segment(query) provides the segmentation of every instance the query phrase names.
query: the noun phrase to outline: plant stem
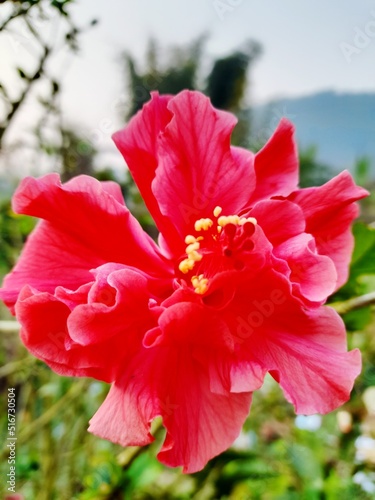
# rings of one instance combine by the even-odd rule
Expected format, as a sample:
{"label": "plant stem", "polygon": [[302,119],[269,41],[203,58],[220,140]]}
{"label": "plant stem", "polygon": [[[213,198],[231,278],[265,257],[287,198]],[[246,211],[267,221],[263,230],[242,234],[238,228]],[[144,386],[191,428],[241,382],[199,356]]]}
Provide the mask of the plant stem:
{"label": "plant stem", "polygon": [[344,314],[357,309],[375,304],[375,291],[367,294],[340,302],[335,302],[329,305],[335,309],[339,314]]}
{"label": "plant stem", "polygon": [[18,333],[20,329],[20,325],[17,321],[13,320],[0,320],[0,332],[14,332]]}
{"label": "plant stem", "polygon": [[30,356],[26,356],[26,357],[19,360],[10,362],[0,368],[0,379],[4,377],[8,376],[18,371],[35,363],[37,359]]}

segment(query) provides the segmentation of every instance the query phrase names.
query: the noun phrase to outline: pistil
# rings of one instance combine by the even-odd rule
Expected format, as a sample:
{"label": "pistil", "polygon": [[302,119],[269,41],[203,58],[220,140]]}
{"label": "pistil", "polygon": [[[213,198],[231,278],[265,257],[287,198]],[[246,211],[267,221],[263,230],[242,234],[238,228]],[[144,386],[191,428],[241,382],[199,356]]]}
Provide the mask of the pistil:
{"label": "pistil", "polygon": [[[218,206],[213,210],[214,219],[216,217],[216,222],[210,218],[202,218],[195,221],[194,226],[195,231],[202,233],[198,237],[190,234],[185,237],[186,248],[185,251],[187,257],[180,262],[179,269],[183,274],[188,274],[199,264],[199,269],[204,269],[204,262],[201,262],[203,258],[213,254],[221,254],[222,258],[227,259],[233,259],[233,268],[239,270],[243,268],[244,264],[242,260],[237,258],[239,253],[252,251],[254,247],[254,242],[249,238],[254,234],[257,222],[255,218],[251,217],[241,217],[237,215],[221,215],[222,211],[222,207]],[[208,289],[209,285],[209,280],[204,272],[189,278],[194,289],[195,293],[203,295]]]}

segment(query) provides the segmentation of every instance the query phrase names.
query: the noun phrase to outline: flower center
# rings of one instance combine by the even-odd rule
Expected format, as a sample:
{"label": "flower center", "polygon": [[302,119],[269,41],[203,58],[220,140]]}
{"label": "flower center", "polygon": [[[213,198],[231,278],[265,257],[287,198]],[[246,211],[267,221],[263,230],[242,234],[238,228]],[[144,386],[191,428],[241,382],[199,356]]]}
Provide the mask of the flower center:
{"label": "flower center", "polygon": [[195,232],[200,234],[196,236],[190,234],[184,239],[187,246],[185,250],[187,257],[180,262],[179,269],[183,274],[195,273],[189,278],[196,293],[203,294],[207,291],[210,278],[217,272],[232,269],[241,270],[245,267],[244,259],[247,253],[251,252],[255,246],[250,237],[254,234],[257,221],[252,217],[241,217],[237,215],[221,216],[222,208],[218,206],[213,211],[214,218],[203,218],[196,220],[194,226]]}

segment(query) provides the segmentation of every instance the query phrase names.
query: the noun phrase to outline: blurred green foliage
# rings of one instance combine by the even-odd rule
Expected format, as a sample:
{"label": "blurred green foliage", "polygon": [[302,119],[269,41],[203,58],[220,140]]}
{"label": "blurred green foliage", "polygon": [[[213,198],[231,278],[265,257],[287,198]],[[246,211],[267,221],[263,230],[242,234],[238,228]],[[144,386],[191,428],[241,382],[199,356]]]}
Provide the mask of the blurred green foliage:
{"label": "blurred green foliage", "polygon": [[299,154],[300,160],[300,179],[299,183],[300,187],[305,188],[303,187],[319,186],[330,180],[332,178],[332,174],[331,170],[329,166],[320,162],[316,159],[317,155],[317,146],[311,146],[307,148],[302,150],[301,150]]}
{"label": "blurred green foliage", "polygon": [[31,231],[35,225],[35,219],[25,216],[15,214],[11,208],[10,201],[0,203],[0,276],[3,276],[15,263],[18,256],[19,252],[25,241],[27,236]]}
{"label": "blurred green foliage", "polygon": [[235,113],[238,119],[238,124],[233,133],[232,142],[243,147],[249,146],[251,131],[251,116],[245,109],[246,92],[249,87],[249,73],[262,51],[261,45],[253,40],[249,40],[239,49],[234,51],[227,56],[213,60],[210,71],[203,67],[202,58],[207,37],[203,35],[186,47],[173,47],[162,54],[155,40],[150,40],[145,60],[145,68],[141,72],[133,56],[127,52],[123,56],[127,77],[129,101],[126,112],[124,117],[128,119],[141,109],[144,103],[149,101],[151,92],[156,90],[163,94],[176,94],[184,89],[199,90],[207,95],[215,107]]}

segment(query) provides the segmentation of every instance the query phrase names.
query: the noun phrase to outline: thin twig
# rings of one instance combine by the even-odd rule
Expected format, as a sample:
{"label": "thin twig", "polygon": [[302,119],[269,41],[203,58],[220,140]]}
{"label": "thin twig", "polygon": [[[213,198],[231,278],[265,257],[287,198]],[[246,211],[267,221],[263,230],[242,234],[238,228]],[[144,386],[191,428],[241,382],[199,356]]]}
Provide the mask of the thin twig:
{"label": "thin twig", "polygon": [[336,302],[329,305],[334,308],[339,314],[344,314],[349,312],[355,310],[375,304],[375,292],[370,293],[341,302]]}
{"label": "thin twig", "polygon": [[9,17],[4,20],[4,21],[0,26],[0,32],[5,29],[8,24],[14,19],[23,15],[27,14],[30,9],[31,9],[32,5],[31,3],[27,8],[22,8],[18,10],[13,12]]}
{"label": "thin twig", "polygon": [[18,332],[20,328],[20,324],[17,321],[13,320],[0,320],[0,332]]}
{"label": "thin twig", "polygon": [[45,45],[43,54],[41,57],[37,68],[32,76],[27,78],[27,85],[17,100],[10,103],[11,108],[3,123],[0,127],[0,150],[3,137],[7,129],[18,110],[25,100],[32,88],[34,83],[38,80],[44,71],[46,61],[50,54],[50,48]]}
{"label": "thin twig", "polygon": [[35,363],[36,363],[37,358],[34,358],[30,356],[25,357],[19,360],[10,362],[0,368],[0,379],[4,377],[6,377],[14,373],[19,371],[19,370],[34,364]]}

